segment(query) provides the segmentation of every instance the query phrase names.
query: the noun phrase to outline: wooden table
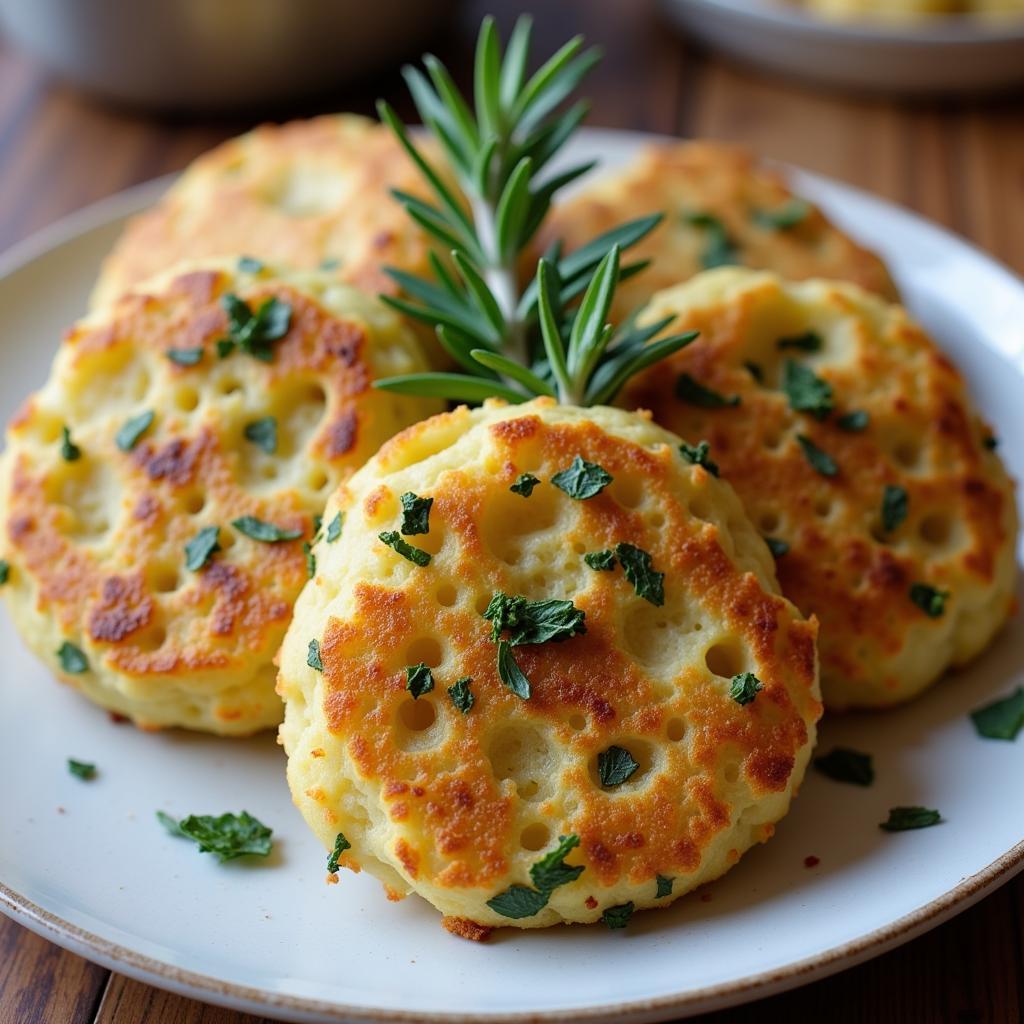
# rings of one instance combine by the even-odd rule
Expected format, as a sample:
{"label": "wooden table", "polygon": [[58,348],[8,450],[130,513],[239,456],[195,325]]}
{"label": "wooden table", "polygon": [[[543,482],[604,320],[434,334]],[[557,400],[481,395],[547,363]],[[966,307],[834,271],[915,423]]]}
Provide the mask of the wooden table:
{"label": "wooden table", "polygon": [[[906,104],[852,98],[780,82],[695,50],[659,19],[648,0],[565,0],[537,5],[539,36],[552,47],[577,30],[603,45],[608,56],[590,81],[594,124],[686,135],[703,135],[743,141],[768,154],[852,183],[913,208],[957,231],[1024,273],[1024,101],[1020,98]],[[253,118],[157,117],[100,105],[51,80],[42,68],[0,40],[0,250],[73,209],[138,182],[182,167],[199,152],[252,124]],[[959,1024],[1024,1021],[1024,875],[954,920],[898,950],[831,978],[751,1006],[703,1018],[707,1021],[829,1020],[831,1024],[923,1021]],[[139,1024],[252,1024],[257,1019],[172,996],[92,965],[0,918],[0,1024]],[[391,73],[293,109],[256,111],[258,119],[300,116],[338,108],[370,113],[375,96],[384,95],[409,114],[397,74]],[[452,66],[465,69],[477,20],[488,9],[507,27],[520,3],[491,0],[470,3],[458,31],[445,31],[434,47]]]}

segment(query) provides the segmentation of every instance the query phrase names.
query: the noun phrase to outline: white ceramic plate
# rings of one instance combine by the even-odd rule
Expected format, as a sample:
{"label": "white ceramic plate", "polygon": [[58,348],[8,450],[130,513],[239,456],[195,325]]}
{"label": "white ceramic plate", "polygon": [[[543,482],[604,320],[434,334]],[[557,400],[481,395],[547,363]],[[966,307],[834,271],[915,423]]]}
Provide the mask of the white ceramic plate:
{"label": "white ceramic plate", "polygon": [[[960,911],[1024,864],[1024,810],[1019,791],[1024,745],[978,740],[966,716],[971,709],[1006,692],[1024,676],[1024,640],[1018,624],[972,669],[948,680],[910,707],[884,715],[845,717],[823,723],[822,747],[847,743],[875,754],[879,781],[870,789],[842,786],[813,773],[773,842],[752,852],[723,880],[659,913],[639,914],[625,933],[577,926],[523,934],[504,930],[482,946],[447,935],[432,908],[415,898],[388,904],[377,882],[344,872],[339,886],[325,886],[325,856],[291,805],[273,735],[242,742],[174,732],[150,736],[116,723],[53,680],[26,652],[4,616],[0,626],[0,861],[0,908],[46,937],[124,973],[211,1001],[297,1020],[643,1021],[677,1016],[767,994],[875,955]],[[889,259],[909,304],[965,369],[975,394],[998,429],[1016,477],[1024,476],[1024,284],[994,262],[950,235],[895,207],[810,175],[796,174],[797,186]],[[0,411],[7,418],[26,391],[42,382],[61,330],[82,308],[97,266],[124,216],[154,198],[152,186],[115,199],[12,255],[1,278]],[[269,862],[219,864],[163,832],[153,817],[158,807],[176,815],[247,809],[274,828],[276,844]],[[897,803],[939,807],[947,821],[934,829],[888,836],[876,826]],[[637,135],[589,131],[569,156],[598,155],[611,167],[629,158],[641,140]],[[66,773],[67,756],[98,762],[99,778],[84,784]]]}
{"label": "white ceramic plate", "polygon": [[830,21],[800,10],[782,0],[659,0],[666,14],[698,39],[715,48],[766,69],[802,79],[873,92],[917,94],[971,92],[1007,88],[1024,83],[1024,16],[996,22],[963,17],[939,17],[911,24],[858,20]]}

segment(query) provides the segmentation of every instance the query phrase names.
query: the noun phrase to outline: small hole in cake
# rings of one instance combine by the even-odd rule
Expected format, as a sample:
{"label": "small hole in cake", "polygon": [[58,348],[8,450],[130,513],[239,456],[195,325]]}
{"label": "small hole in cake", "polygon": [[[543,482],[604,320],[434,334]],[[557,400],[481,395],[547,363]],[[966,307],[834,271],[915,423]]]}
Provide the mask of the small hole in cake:
{"label": "small hole in cake", "polygon": [[161,593],[168,593],[177,590],[179,585],[179,573],[177,568],[169,565],[158,565],[151,570],[151,585],[154,592]]}
{"label": "small hole in cake", "polygon": [[206,503],[203,495],[197,492],[193,492],[185,496],[183,503],[185,511],[191,515],[199,514],[204,508]]}
{"label": "small hole in cake", "polygon": [[928,516],[921,521],[919,528],[919,533],[922,539],[933,545],[944,545],[949,541],[952,530],[951,522],[947,516],[940,514],[934,514]]}
{"label": "small hole in cake", "polygon": [[777,513],[773,511],[767,511],[762,513],[758,520],[761,531],[767,534],[772,534],[780,527],[780,519]]}
{"label": "small hole in cake", "polygon": [[730,763],[725,767],[724,774],[724,778],[727,783],[732,784],[736,783],[739,777],[739,766],[735,763]]}
{"label": "small hole in cake", "polygon": [[713,674],[722,678],[729,679],[743,671],[743,661],[742,654],[736,646],[728,642],[723,642],[715,644],[706,651],[705,660],[707,667]]}
{"label": "small hole in cake", "polygon": [[421,637],[410,644],[406,651],[406,665],[415,665],[423,663],[432,668],[437,668],[443,660],[443,653],[440,643],[432,637]]}
{"label": "small hole in cake", "polygon": [[815,500],[814,507],[814,511],[817,516],[821,518],[826,518],[831,514],[833,507],[833,503],[831,499],[826,496],[821,496]]}
{"label": "small hole in cake", "polygon": [[198,407],[199,401],[199,395],[196,389],[189,387],[180,387],[175,391],[174,398],[174,403],[177,409],[184,412],[189,412],[193,411]]}
{"label": "small hole in cake", "polygon": [[642,503],[645,497],[645,487],[642,479],[630,476],[615,477],[608,490],[618,503],[627,508],[636,508]]}
{"label": "small hole in cake", "polygon": [[217,383],[217,387],[220,394],[224,395],[228,395],[242,391],[242,385],[238,380],[232,377],[222,377]]}
{"label": "small hole in cake", "polygon": [[436,719],[436,711],[432,701],[423,698],[405,700],[399,707],[398,716],[402,725],[411,732],[419,733],[427,730],[433,725]]}
{"label": "small hole in cake", "polygon": [[913,469],[919,465],[922,455],[922,450],[918,441],[911,439],[903,439],[894,446],[892,453],[895,460],[902,468]]}
{"label": "small hole in cake", "polygon": [[569,717],[568,722],[571,728],[577,731],[583,731],[587,726],[587,721],[586,716],[580,713],[574,713]]}
{"label": "small hole in cake", "polygon": [[520,836],[520,844],[523,849],[534,852],[542,850],[548,845],[551,833],[547,825],[541,822],[535,822],[524,829]]}
{"label": "small hole in cake", "polygon": [[458,591],[452,584],[443,584],[437,589],[435,597],[439,605],[446,607],[450,607],[456,605],[458,598]]}
{"label": "small hole in cake", "polygon": [[686,727],[684,721],[679,718],[673,718],[668,721],[666,728],[666,734],[669,740],[676,742],[682,741],[686,734]]}
{"label": "small hole in cake", "polygon": [[311,489],[318,491],[324,490],[328,483],[328,475],[322,468],[315,468],[309,472],[308,483]]}

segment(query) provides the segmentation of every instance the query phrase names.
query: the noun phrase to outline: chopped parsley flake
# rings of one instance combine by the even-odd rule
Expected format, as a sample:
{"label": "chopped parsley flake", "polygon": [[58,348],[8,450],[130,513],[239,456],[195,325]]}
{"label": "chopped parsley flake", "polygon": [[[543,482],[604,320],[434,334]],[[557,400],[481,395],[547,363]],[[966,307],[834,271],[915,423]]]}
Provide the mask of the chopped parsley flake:
{"label": "chopped parsley flake", "polygon": [[633,901],[628,901],[627,903],[606,908],[602,914],[601,921],[611,930],[624,929],[629,923],[634,912],[635,906]]}
{"label": "chopped parsley flake", "polygon": [[818,376],[809,368],[803,364],[788,358],[783,366],[782,390],[787,394],[792,410],[800,412],[806,412],[820,420],[827,418],[833,408],[833,392],[830,384]]}
{"label": "chopped parsley flake", "polygon": [[584,554],[584,561],[590,568],[596,571],[610,571],[614,569],[616,565],[616,561],[614,553],[610,550],[601,550],[603,551],[591,552]]}
{"label": "chopped parsley flake", "polygon": [[320,270],[328,271],[336,269],[341,266],[341,261],[337,258],[331,256],[320,261],[319,266],[318,264]]}
{"label": "chopped parsley flake", "polygon": [[869,424],[870,420],[870,414],[863,410],[855,410],[847,413],[840,417],[836,421],[836,425],[842,430],[853,433],[863,432]]}
{"label": "chopped parsley flake", "polygon": [[1013,741],[1024,727],[1024,687],[1020,687],[1007,698],[998,700],[971,713],[971,717],[978,735],[984,738]]}
{"label": "chopped parsley flake", "polygon": [[464,714],[469,713],[475,702],[475,697],[470,688],[472,677],[463,677],[447,688],[447,692],[455,708]]}
{"label": "chopped parsley flake", "polygon": [[407,666],[405,670],[406,678],[406,689],[416,699],[425,694],[432,691],[434,687],[434,680],[430,669],[425,663],[421,662],[413,666]]}
{"label": "chopped parsley flake", "polygon": [[817,770],[835,781],[866,787],[873,783],[875,775],[871,755],[848,748],[836,747],[828,753],[814,758],[814,765]]}
{"label": "chopped parsley flake", "polygon": [[278,442],[277,419],[272,416],[267,416],[251,422],[244,427],[243,434],[245,439],[256,445],[267,454],[273,454],[277,451]]}
{"label": "chopped parsley flake", "polygon": [[774,558],[778,559],[786,555],[790,549],[789,543],[785,540],[773,537],[765,537],[764,540],[768,547]]}
{"label": "chopped parsley flake", "polygon": [[220,550],[218,526],[209,526],[200,530],[193,539],[185,545],[186,568],[191,571],[198,571],[206,564],[213,553]]}
{"label": "chopped parsley flake", "polygon": [[671,895],[673,889],[674,877],[665,876],[658,874],[656,877],[656,898],[660,899]]}
{"label": "chopped parsley flake", "polygon": [[685,215],[684,219],[689,225],[703,229],[705,233],[705,244],[700,256],[703,269],[739,264],[738,251],[724,224],[719,218],[707,213],[696,212]]}
{"label": "chopped parsley flake", "polygon": [[839,472],[838,467],[833,458],[817,446],[806,435],[798,434],[796,438],[809,465],[820,475],[828,477],[835,477]]}
{"label": "chopped parsley flake", "polygon": [[651,557],[649,553],[629,543],[618,543],[614,550],[624,570],[627,580],[633,585],[637,595],[656,606],[662,606],[664,602],[664,574],[653,569]]}
{"label": "chopped parsley flake", "polygon": [[983,438],[982,443],[984,448],[990,451],[995,451],[999,446],[999,439],[990,433]]}
{"label": "chopped parsley flake", "polygon": [[404,541],[396,530],[382,532],[378,536],[380,541],[392,548],[403,557],[421,567],[427,566],[431,560],[431,554]]}
{"label": "chopped parsley flake", "polygon": [[307,665],[317,671],[323,673],[324,669],[321,653],[320,644],[317,639],[311,639],[308,644],[307,657]]}
{"label": "chopped parsley flake", "polygon": [[496,590],[482,616],[492,623],[492,640],[497,642],[504,631],[509,631],[509,643],[514,646],[562,641],[586,632],[584,611],[576,608],[572,602],[552,599],[532,601],[520,596],[512,596]]}
{"label": "chopped parsley flake", "polygon": [[272,830],[243,810],[239,815],[228,813],[216,817],[207,815],[191,815],[178,821],[161,811],[157,811],[157,817],[171,835],[190,839],[197,843],[201,852],[213,852],[221,863],[245,855],[256,855],[265,857],[270,853],[272,845]]}
{"label": "chopped parsley flake", "polygon": [[534,489],[541,481],[535,475],[528,473],[524,473],[519,475],[514,483],[510,486],[509,490],[524,497],[530,497]]}
{"label": "chopped parsley flake", "polygon": [[166,351],[167,358],[178,365],[185,366],[195,366],[200,362],[203,356],[203,349],[201,346],[192,348],[174,348]]}
{"label": "chopped parsley flake", "polygon": [[236,348],[262,361],[269,362],[273,360],[272,343],[284,337],[290,328],[292,311],[290,304],[271,297],[264,300],[254,314],[249,304],[232,293],[227,293],[220,299],[228,317],[228,336],[218,341],[218,352],[223,359]]}
{"label": "chopped parsley flake", "polygon": [[804,222],[811,212],[811,206],[803,200],[796,198],[792,198],[783,205],[772,210],[755,210],[752,215],[754,222],[765,229],[783,231],[791,229]]}
{"label": "chopped parsley flake", "polygon": [[0,585],[6,584],[8,582],[10,575],[10,563],[5,559],[0,559]]}
{"label": "chopped parsley flake", "polygon": [[726,396],[706,387],[700,383],[689,374],[684,371],[676,381],[675,390],[676,397],[685,402],[702,408],[715,409],[740,406],[741,400],[740,395]]}
{"label": "chopped parsley flake", "polygon": [[881,508],[882,524],[885,532],[891,532],[897,529],[905,520],[908,514],[909,499],[907,491],[903,487],[894,485],[888,485],[884,488]]}
{"label": "chopped parsley flake", "polygon": [[945,603],[950,596],[950,592],[939,590],[929,584],[921,583],[913,583],[909,592],[910,599],[927,615],[932,618],[939,618],[945,613]]}
{"label": "chopped parsley flake", "polygon": [[429,515],[434,498],[422,498],[411,492],[405,492],[400,498],[402,509],[402,515],[401,534],[408,535],[429,534]]}
{"label": "chopped parsley flake", "polygon": [[308,575],[310,579],[314,578],[316,574],[316,557],[313,551],[312,546],[309,542],[304,542],[302,547],[303,553],[305,557]]}
{"label": "chopped parsley flake", "polygon": [[713,476],[719,476],[719,466],[709,458],[710,448],[709,442],[701,440],[695,448],[684,441],[680,446],[680,451],[684,458],[691,463],[702,467]]}
{"label": "chopped parsley flake", "polygon": [[338,540],[342,532],[343,520],[342,514],[339,510],[328,525],[326,533],[326,539],[328,543],[333,543]]}
{"label": "chopped parsley flake", "polygon": [[613,479],[611,475],[599,465],[585,461],[577,454],[569,467],[556,473],[551,479],[551,483],[576,500],[586,500],[592,498],[602,491]]}
{"label": "chopped parsley flake", "polygon": [[67,767],[70,774],[82,780],[87,781],[94,779],[97,773],[95,764],[67,758]]}
{"label": "chopped parsley flake", "polygon": [[332,874],[336,873],[339,869],[339,859],[347,850],[351,848],[351,844],[347,839],[343,833],[340,832],[336,835],[333,849],[328,858],[327,865],[327,871]]}
{"label": "chopped parsley flake", "polygon": [[62,438],[60,452],[63,459],[68,462],[77,461],[81,456],[81,449],[72,442],[69,428],[66,425],[62,427]]}
{"label": "chopped parsley flake", "polygon": [[497,667],[500,680],[517,696],[524,700],[530,700],[532,692],[529,681],[514,658],[511,644],[505,640],[499,640],[497,647]]}
{"label": "chopped parsley flake", "polygon": [[515,920],[533,916],[546,906],[549,898],[549,894],[540,892],[530,887],[521,885],[512,885],[507,889],[486,901],[487,906],[497,913],[507,918]]}
{"label": "chopped parsley flake", "polygon": [[629,779],[637,770],[640,766],[627,749],[613,744],[606,750],[599,753],[597,758],[598,768],[598,773],[602,786],[611,787],[620,785]]}
{"label": "chopped parsley flake", "polygon": [[275,543],[294,540],[302,536],[303,529],[285,529],[247,514],[232,521],[232,525],[240,532],[254,540],[266,543]]}
{"label": "chopped parsley flake", "polygon": [[908,806],[890,808],[888,819],[878,825],[883,831],[896,832],[924,828],[936,825],[942,821],[940,811],[918,806]]}
{"label": "chopped parsley flake", "polygon": [[776,343],[778,350],[794,350],[811,353],[822,351],[824,342],[820,334],[813,330],[809,330],[803,334],[780,338]]}
{"label": "chopped parsley flake", "polygon": [[115,443],[120,450],[126,452],[131,451],[142,436],[154,421],[155,413],[149,410],[127,420],[115,434]]}
{"label": "chopped parsley flake", "polygon": [[566,865],[564,859],[574,849],[581,844],[578,835],[570,834],[559,838],[558,845],[533,865],[530,870],[530,875],[536,889],[541,892],[549,894],[555,889],[563,885],[572,883],[584,872],[584,865]]}
{"label": "chopped parsley flake", "polygon": [[264,264],[259,260],[250,256],[243,256],[238,259],[237,267],[240,272],[247,273],[259,273],[264,270]]}
{"label": "chopped parsley flake", "polygon": [[745,672],[732,677],[729,694],[732,699],[742,706],[749,704],[754,701],[758,692],[764,689],[763,685],[756,675],[750,672]]}
{"label": "chopped parsley flake", "polygon": [[82,650],[68,641],[64,641],[56,653],[63,671],[70,674],[82,674],[89,670],[88,660]]}
{"label": "chopped parsley flake", "polygon": [[530,874],[536,888],[515,884],[487,901],[487,905],[497,913],[510,919],[520,919],[533,916],[546,906],[552,892],[560,886],[574,881],[584,872],[584,865],[566,865],[563,860],[581,842],[576,835],[561,836],[558,845],[531,867]]}

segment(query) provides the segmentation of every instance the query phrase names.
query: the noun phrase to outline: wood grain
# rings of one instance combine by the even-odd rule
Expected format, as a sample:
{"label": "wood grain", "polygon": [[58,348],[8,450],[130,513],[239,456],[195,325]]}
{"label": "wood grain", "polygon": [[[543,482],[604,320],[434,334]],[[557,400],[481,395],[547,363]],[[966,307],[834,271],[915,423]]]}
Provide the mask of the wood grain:
{"label": "wood grain", "polygon": [[[1024,274],[1024,104],[1019,98],[903,104],[879,98],[866,99],[793,85],[715,58],[684,42],[658,17],[653,0],[564,0],[534,7],[540,46],[551,49],[575,31],[604,46],[607,58],[589,81],[594,124],[688,136],[703,135],[744,142],[766,154],[841,179],[910,207],[961,233]],[[406,116],[412,114],[400,80],[393,70],[295,106],[218,119],[153,115],[100,105],[58,82],[0,38],[0,250],[78,207],[134,184],[183,167],[200,152],[261,120],[303,116],[341,108],[371,114],[375,97],[383,94]],[[774,1020],[861,1024],[895,1024],[924,1021],[940,1024],[1005,1024],[1024,1021],[1024,880],[1022,876],[939,929],[880,958],[790,993],[700,1019],[706,1024]],[[112,975],[0,918],[0,1024],[257,1024],[260,1019],[207,1006]],[[472,0],[455,28],[440,27],[433,48],[467,83],[472,39],[481,13],[492,10],[506,32],[522,4],[509,0]]]}

